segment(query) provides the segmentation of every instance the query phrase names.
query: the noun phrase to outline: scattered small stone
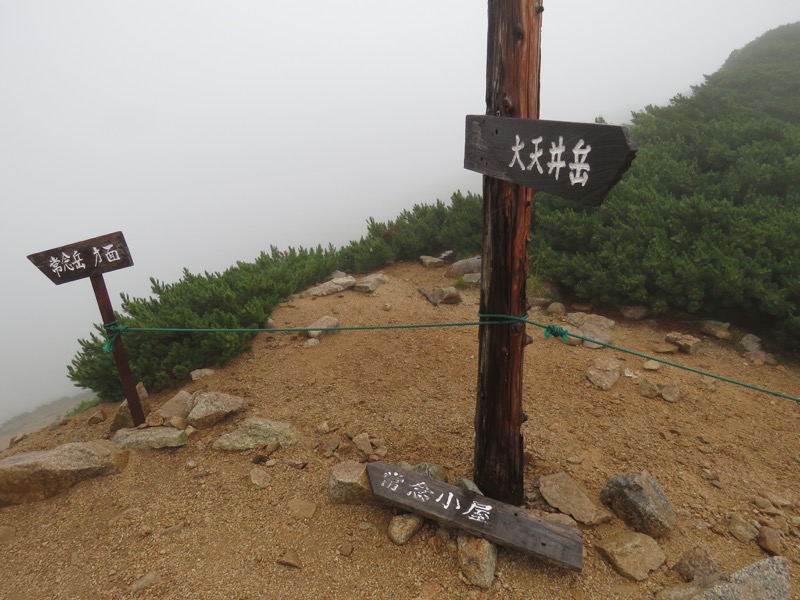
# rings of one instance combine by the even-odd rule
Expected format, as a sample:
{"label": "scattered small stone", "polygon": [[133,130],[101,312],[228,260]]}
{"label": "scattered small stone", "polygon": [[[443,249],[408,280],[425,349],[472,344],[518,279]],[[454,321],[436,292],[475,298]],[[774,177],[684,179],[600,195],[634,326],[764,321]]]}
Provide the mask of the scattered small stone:
{"label": "scattered small stone", "polygon": [[609,521],[614,517],[610,512],[590,499],[586,492],[564,471],[550,475],[542,476],[539,482],[539,490],[548,504],[562,512],[568,514],[578,521],[588,525],[595,525]]}
{"label": "scattered small stone", "polygon": [[607,482],[600,494],[601,501],[612,509],[615,514],[637,531],[645,533],[655,538],[666,536],[676,525],[676,515],[671,504],[658,483],[652,475],[645,470],[640,473],[619,475],[612,478]]}
{"label": "scattered small stone", "polygon": [[98,407],[93,410],[89,413],[86,421],[88,425],[95,425],[103,422],[107,419],[105,412],[102,408]]}
{"label": "scattered small stone", "polygon": [[587,369],[586,376],[592,384],[599,389],[605,391],[609,390],[618,380],[620,376],[620,362],[612,357],[603,356],[595,360],[591,366]]}
{"label": "scattered small stone", "polygon": [[673,354],[678,352],[679,348],[676,344],[666,342],[654,343],[652,347],[656,353],[669,354]]}
{"label": "scattered small stone", "polygon": [[395,515],[390,521],[388,528],[388,535],[392,542],[398,545],[404,545],[421,529],[424,523],[424,519],[420,516],[412,513]]}
{"label": "scattered small stone", "polygon": [[679,347],[680,351],[691,355],[696,353],[700,346],[701,340],[691,335],[678,332],[671,332],[666,335],[666,342],[677,345]]}
{"label": "scattered small stone", "polygon": [[293,568],[302,569],[303,566],[298,553],[295,549],[289,548],[284,551],[283,555],[277,560],[278,564],[291,567]]}
{"label": "scattered small stone", "polygon": [[286,465],[290,467],[295,469],[302,470],[307,466],[307,462],[300,460],[292,460],[288,459],[281,462]]}
{"label": "scattered small stone", "polygon": [[469,583],[483,589],[489,589],[494,581],[497,555],[496,547],[488,540],[466,536],[459,536],[457,539],[459,563],[461,572]]}
{"label": "scattered small stone", "polygon": [[693,548],[684,553],[675,567],[675,569],[685,582],[691,582],[696,581],[701,584],[705,584],[715,579],[722,573],[722,569],[718,563],[716,563],[707,547],[701,545]]}
{"label": "scattered small stone", "polygon": [[194,407],[186,418],[189,424],[194,427],[200,429],[211,427],[229,415],[239,411],[244,405],[244,400],[240,397],[220,392],[201,392],[195,395],[195,403]]}
{"label": "scattered small stone", "polygon": [[337,328],[341,325],[339,319],[328,315],[325,315],[313,323],[308,326],[309,330],[305,332],[306,336],[311,339],[318,339],[327,334],[336,333],[336,331],[326,331],[326,329]]}
{"label": "scattered small stone", "polygon": [[429,269],[434,268],[440,268],[445,266],[445,261],[441,258],[424,255],[419,257],[420,261],[424,267]]}
{"label": "scattered small stone", "polygon": [[198,464],[196,460],[192,459],[188,460],[186,464],[186,468],[191,470],[197,468]]}
{"label": "scattered small stone", "polygon": [[230,451],[238,451],[264,447],[269,448],[273,443],[277,443],[281,446],[295,446],[300,444],[300,436],[296,429],[289,423],[279,422],[257,417],[251,417],[244,420],[236,430],[223,435],[213,443],[213,448],[217,450]]}
{"label": "scattered small stone", "polygon": [[747,521],[737,514],[733,513],[730,517],[728,530],[731,535],[741,542],[747,543],[757,539],[759,531],[753,524]]}
{"label": "scattered small stone", "polygon": [[658,385],[645,376],[639,378],[638,390],[640,394],[647,398],[653,399],[658,397],[660,393],[660,389]]}
{"label": "scattered small stone", "polygon": [[306,349],[314,348],[320,344],[320,340],[315,338],[314,338],[306,340],[303,344],[303,348]]}
{"label": "scattered small stone", "polygon": [[713,392],[717,390],[717,384],[715,379],[709,376],[701,375],[697,382],[698,387],[706,391]]}
{"label": "scattered small stone", "polygon": [[674,403],[679,401],[681,396],[680,389],[675,383],[669,383],[661,387],[660,392],[662,398],[668,402]]}
{"label": "scattered small stone", "polygon": [[558,316],[566,314],[566,308],[564,304],[560,302],[552,302],[546,307],[546,312],[551,315]]}
{"label": "scattered small stone", "polygon": [[329,497],[333,503],[348,504],[364,504],[373,502],[374,497],[365,464],[352,461],[346,461],[333,466],[328,484],[328,491]]}
{"label": "scattered small stone", "polygon": [[637,321],[646,318],[649,314],[649,310],[647,307],[639,305],[635,305],[633,306],[624,306],[620,307],[620,312],[624,318]]}
{"label": "scattered small stone", "polygon": [[633,532],[623,532],[600,542],[597,547],[619,573],[636,581],[642,581],[648,578],[650,572],[658,568],[665,562],[666,558],[663,552],[655,540],[645,534]]}
{"label": "scattered small stone", "polygon": [[718,321],[711,320],[707,320],[702,323],[701,332],[721,340],[729,340],[732,335],[729,329],[729,324]]}
{"label": "scattered small stone", "polygon": [[459,304],[463,301],[460,292],[454,287],[445,287],[443,288],[437,288],[432,291],[431,294],[435,304]]}
{"label": "scattered small stone", "polygon": [[662,363],[654,360],[646,360],[642,366],[643,369],[649,371],[659,371],[662,367]]}
{"label": "scattered small stone", "polygon": [[214,374],[214,369],[204,368],[202,369],[197,369],[190,372],[190,376],[193,382],[203,378],[208,377]]}
{"label": "scattered small stone", "polygon": [[351,556],[354,550],[354,545],[348,542],[345,542],[339,546],[338,551],[341,556],[347,557]]}
{"label": "scattered small stone", "polygon": [[317,425],[316,429],[317,433],[324,434],[326,434],[330,432],[330,428],[328,423],[327,421],[323,421],[323,422]]}
{"label": "scattered small stone", "polygon": [[367,456],[374,453],[374,449],[370,441],[369,434],[365,433],[361,433],[352,438],[353,443],[360,452]]}
{"label": "scattered small stone", "polygon": [[136,594],[139,592],[154,586],[160,583],[161,579],[159,574],[155,571],[151,571],[142,577],[133,582],[129,588],[129,592],[132,594]]}
{"label": "scattered small stone", "polygon": [[265,489],[271,485],[272,478],[263,468],[255,467],[250,470],[250,481],[252,486],[256,489]]}
{"label": "scattered small stone", "polygon": [[424,476],[446,483],[448,483],[448,478],[446,473],[442,467],[432,463],[423,462],[414,466],[411,470]]}
{"label": "scattered small stone", "polygon": [[757,540],[760,547],[773,556],[781,554],[782,550],[782,534],[778,529],[767,526],[760,526]]}

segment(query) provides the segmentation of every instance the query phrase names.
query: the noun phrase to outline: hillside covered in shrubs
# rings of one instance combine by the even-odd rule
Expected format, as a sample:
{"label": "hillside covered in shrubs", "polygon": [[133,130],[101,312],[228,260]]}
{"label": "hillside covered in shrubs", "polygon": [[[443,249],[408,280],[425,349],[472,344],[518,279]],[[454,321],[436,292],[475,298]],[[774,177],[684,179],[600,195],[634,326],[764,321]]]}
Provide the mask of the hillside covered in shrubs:
{"label": "hillside covered in shrubs", "polygon": [[[630,134],[640,149],[631,169],[600,208],[586,208],[542,194],[536,196],[529,273],[536,279],[556,281],[579,297],[609,305],[643,303],[658,312],[674,309],[720,318],[745,319],[793,348],[800,345],[800,103],[800,22],[773,30],[732,55],[722,68],[687,96],[677,95],[667,107],[649,106],[633,115]],[[129,327],[250,329],[263,327],[274,307],[291,293],[325,279],[335,269],[363,274],[396,260],[415,260],[421,255],[454,249],[460,256],[481,252],[481,196],[456,192],[448,203],[418,204],[385,224],[368,219],[366,236],[342,248],[269,250],[251,262],[240,262],[221,273],[185,273],[179,282],[168,284],[153,280],[151,298],[132,298],[124,295],[118,324]],[[245,330],[220,333],[148,332],[124,337],[134,376],[154,392],[182,381],[192,369],[223,364],[246,349],[254,334]],[[96,332],[80,342],[80,350],[67,370],[71,380],[108,401],[123,398],[112,356],[103,350],[106,339],[99,324]]]}

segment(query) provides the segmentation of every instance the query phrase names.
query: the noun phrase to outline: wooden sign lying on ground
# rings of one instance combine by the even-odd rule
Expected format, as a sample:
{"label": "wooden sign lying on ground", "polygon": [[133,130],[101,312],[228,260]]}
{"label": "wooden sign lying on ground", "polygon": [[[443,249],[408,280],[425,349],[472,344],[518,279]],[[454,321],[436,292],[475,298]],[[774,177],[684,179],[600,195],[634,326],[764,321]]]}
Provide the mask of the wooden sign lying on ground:
{"label": "wooden sign lying on ground", "polygon": [[132,266],[133,262],[122,232],[116,232],[76,243],[29,255],[27,258],[52,281],[57,285]]}
{"label": "wooden sign lying on ground", "polygon": [[636,147],[630,140],[625,129],[619,126],[472,115],[467,115],[464,168],[492,177],[594,206],[600,204],[630,165],[636,153]]}
{"label": "wooden sign lying on ground", "polygon": [[563,567],[580,571],[583,563],[582,544],[582,532],[576,528],[544,520],[530,514],[524,509],[500,502],[385,462],[373,462],[366,466],[374,495],[388,503],[418,514],[448,526],[458,528],[471,534],[534,556]]}

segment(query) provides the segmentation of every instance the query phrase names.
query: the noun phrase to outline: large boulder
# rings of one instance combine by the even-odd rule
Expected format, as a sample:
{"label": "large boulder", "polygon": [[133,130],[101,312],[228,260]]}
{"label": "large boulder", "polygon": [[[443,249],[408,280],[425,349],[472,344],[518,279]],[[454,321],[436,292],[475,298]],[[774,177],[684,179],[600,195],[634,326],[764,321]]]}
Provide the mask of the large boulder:
{"label": "large boulder", "polygon": [[88,442],[66,444],[47,451],[38,451],[20,454],[0,460],[0,506],[19,504],[41,500],[65,490],[83,480],[103,475],[118,473],[127,465],[129,453],[108,440],[96,440]]}
{"label": "large boulder", "polygon": [[470,273],[480,273],[482,269],[482,263],[480,255],[466,259],[460,260],[449,266],[445,272],[445,277],[456,278],[460,277]]}

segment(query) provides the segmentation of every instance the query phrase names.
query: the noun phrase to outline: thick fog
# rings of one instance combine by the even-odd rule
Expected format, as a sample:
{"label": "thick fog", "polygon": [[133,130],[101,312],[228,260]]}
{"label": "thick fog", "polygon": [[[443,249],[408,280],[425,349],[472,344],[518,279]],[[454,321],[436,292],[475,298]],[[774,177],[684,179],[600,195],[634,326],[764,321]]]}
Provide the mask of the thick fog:
{"label": "thick fog", "polygon": [[[448,199],[455,190],[480,192],[481,176],[463,169],[464,116],[484,112],[487,3],[483,0],[314,0],[287,2],[268,0],[141,0],[134,2],[102,0],[0,0],[0,235],[2,271],[0,384],[0,421],[77,390],[66,378],[66,366],[100,317],[88,279],[56,287],[25,258],[29,254],[119,230],[124,232],[135,265],[104,276],[116,308],[121,294],[148,295],[150,276],[170,282],[178,279],[184,266],[195,272],[222,270],[239,260],[250,260],[269,247],[341,245],[364,234],[366,218],[389,219],[415,204]],[[664,104],[720,67],[730,53],[775,26],[800,20],[797,0],[672,0],[545,0],[542,36],[542,119],[591,121],[598,115],[618,124],[648,104]]]}

